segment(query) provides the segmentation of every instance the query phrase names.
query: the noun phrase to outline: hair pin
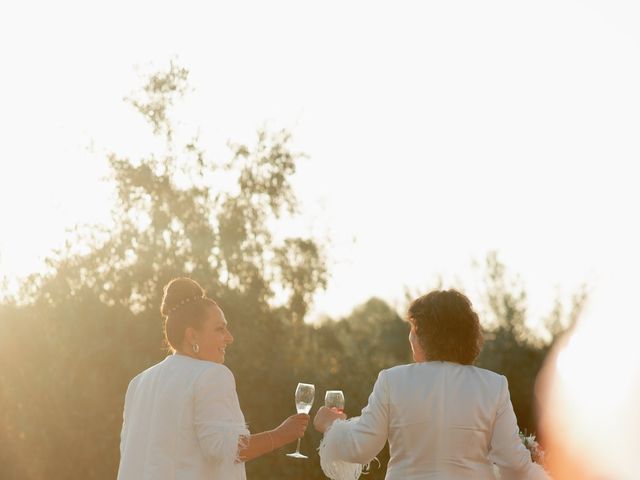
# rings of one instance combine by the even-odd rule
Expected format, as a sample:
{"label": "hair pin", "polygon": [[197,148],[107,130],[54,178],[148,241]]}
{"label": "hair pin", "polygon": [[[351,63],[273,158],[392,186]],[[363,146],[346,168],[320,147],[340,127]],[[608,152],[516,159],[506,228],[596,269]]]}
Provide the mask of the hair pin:
{"label": "hair pin", "polygon": [[179,302],[169,310],[169,314],[173,313],[175,311],[184,305],[193,301],[203,298],[202,296],[196,295],[197,296],[189,297],[184,299]]}

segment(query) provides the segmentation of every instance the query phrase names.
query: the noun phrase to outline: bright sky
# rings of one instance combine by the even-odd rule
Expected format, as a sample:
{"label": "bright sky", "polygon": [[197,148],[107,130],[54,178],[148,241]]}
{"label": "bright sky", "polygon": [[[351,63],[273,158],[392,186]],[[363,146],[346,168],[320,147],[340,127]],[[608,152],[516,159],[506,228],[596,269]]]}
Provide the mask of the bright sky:
{"label": "bright sky", "polygon": [[139,155],[149,150],[149,135],[123,98],[141,83],[134,67],[163,66],[173,55],[191,71],[190,85],[195,89],[179,112],[179,119],[199,130],[211,154],[223,159],[226,140],[249,141],[262,124],[292,129],[296,147],[311,156],[301,164],[294,184],[303,204],[302,233],[330,239],[331,281],[327,291],[317,296],[314,314],[342,315],[374,294],[399,303],[405,286],[421,291],[432,286],[437,275],[463,285],[474,299],[479,275],[470,265],[495,249],[512,272],[520,274],[528,290],[534,316],[546,313],[556,292],[566,297],[586,280],[594,287],[594,297],[616,309],[616,285],[635,285],[640,265],[638,215],[638,174],[640,111],[640,8],[635,1],[472,1],[420,2],[242,2],[146,2],[18,2],[0,7],[0,42],[4,66],[0,84],[0,222],[0,271],[12,278],[40,269],[49,249],[62,244],[66,229],[77,223],[106,221],[111,200],[108,185],[99,180],[107,172],[104,150]]}

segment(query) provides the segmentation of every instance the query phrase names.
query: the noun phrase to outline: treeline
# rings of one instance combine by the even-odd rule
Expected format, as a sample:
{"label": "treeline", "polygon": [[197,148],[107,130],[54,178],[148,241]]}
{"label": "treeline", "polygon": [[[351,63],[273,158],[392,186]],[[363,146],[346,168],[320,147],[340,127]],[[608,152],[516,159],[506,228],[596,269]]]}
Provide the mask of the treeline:
{"label": "treeline", "polygon": [[[142,90],[128,101],[148,120],[153,132],[167,143],[164,152],[139,159],[108,155],[119,200],[113,210],[113,226],[83,229],[49,259],[47,271],[26,280],[19,295],[0,302],[0,477],[4,480],[115,479],[124,394],[130,378],[164,357],[159,308],[163,285],[176,276],[188,274],[202,284],[224,309],[236,341],[229,350],[227,364],[235,374],[241,405],[252,432],[274,427],[294,410],[293,393],[299,380],[317,385],[316,407],[321,404],[325,389],[343,389],[349,416],[359,414],[381,369],[410,361],[407,323],[384,301],[372,298],[345,318],[312,325],[303,322],[314,293],[327,285],[328,275],[323,247],[313,238],[275,236],[274,221],[296,212],[296,199],[290,182],[300,155],[291,151],[288,132],[259,132],[255,145],[232,145],[230,161],[222,165],[210,161],[194,139],[179,146],[168,109],[186,91],[188,71],[172,63],[169,69],[150,76]],[[520,285],[509,283],[507,273],[495,254],[489,254],[485,268],[486,303],[493,316],[479,365],[507,375],[521,428],[535,430],[532,406],[534,378],[552,342],[541,341],[526,328],[526,296]],[[310,429],[303,440],[302,450],[312,458],[301,462],[284,456],[294,445],[247,464],[249,479],[323,478],[316,452],[320,437]],[[578,315],[584,296],[580,293],[567,313],[558,304],[548,319],[553,339]],[[379,468],[374,465],[370,479],[383,478],[388,454],[383,451]]]}

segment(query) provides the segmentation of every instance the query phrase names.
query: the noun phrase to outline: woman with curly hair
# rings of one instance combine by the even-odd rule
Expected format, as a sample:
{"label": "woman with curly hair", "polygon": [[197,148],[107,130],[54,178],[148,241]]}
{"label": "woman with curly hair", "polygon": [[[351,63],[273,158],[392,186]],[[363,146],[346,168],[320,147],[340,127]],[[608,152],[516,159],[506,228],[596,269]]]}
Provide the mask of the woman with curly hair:
{"label": "woman with curly hair", "polygon": [[319,410],[314,420],[315,429],[325,434],[320,448],[321,464],[327,476],[336,480],[357,479],[364,464],[369,463],[388,441],[390,452],[386,480],[463,479],[495,479],[493,465],[499,466],[502,479],[548,479],[546,472],[531,460],[530,453],[522,444],[505,377],[472,365],[482,348],[482,331],[478,317],[467,297],[456,290],[438,291],[429,293],[413,301],[408,311],[410,327],[409,339],[415,363],[395,367],[380,372],[367,406],[362,411],[361,416],[347,421],[344,415],[324,407]]}

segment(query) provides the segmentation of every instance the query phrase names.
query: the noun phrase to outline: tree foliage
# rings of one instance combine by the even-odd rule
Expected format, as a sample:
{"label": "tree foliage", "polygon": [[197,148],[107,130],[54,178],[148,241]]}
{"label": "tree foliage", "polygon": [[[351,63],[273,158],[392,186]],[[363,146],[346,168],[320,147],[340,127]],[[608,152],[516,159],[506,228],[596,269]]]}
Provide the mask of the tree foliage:
{"label": "tree foliage", "polygon": [[[195,138],[179,145],[170,109],[187,91],[188,71],[172,62],[169,68],[149,76],[142,89],[127,98],[164,145],[163,153],[132,159],[111,152],[107,157],[117,195],[110,227],[89,226],[70,237],[65,248],[49,257],[47,271],[28,278],[18,298],[0,300],[0,475],[6,480],[83,478],[88,480],[115,478],[124,394],[130,378],[164,357],[159,309],[162,288],[172,277],[188,275],[200,282],[224,310],[236,340],[228,354],[228,364],[236,377],[240,402],[252,432],[272,428],[294,411],[293,393],[299,380],[316,384],[318,406],[326,389],[342,389],[347,397],[346,413],[356,416],[364,405],[380,370],[410,361],[407,324],[384,301],[373,298],[342,319],[312,326],[303,322],[316,290],[326,287],[328,275],[323,247],[314,239],[301,237],[281,238],[277,234],[277,221],[298,211],[291,180],[301,155],[291,151],[289,132],[259,131],[254,145],[232,144],[229,160],[221,165],[210,160]],[[489,257],[487,287],[488,301],[498,320],[479,363],[509,376],[516,411],[527,427],[531,424],[531,385],[548,346],[529,342],[525,326],[526,310],[524,292],[506,283],[503,265]],[[315,452],[320,436],[310,429],[303,439],[303,451],[312,458],[304,463],[290,460],[282,450],[248,463],[248,478],[323,478]],[[549,320],[558,333],[565,315],[559,302]],[[387,451],[379,455],[384,468],[374,469],[369,479],[383,478]],[[570,315],[577,315],[579,300]]]}

